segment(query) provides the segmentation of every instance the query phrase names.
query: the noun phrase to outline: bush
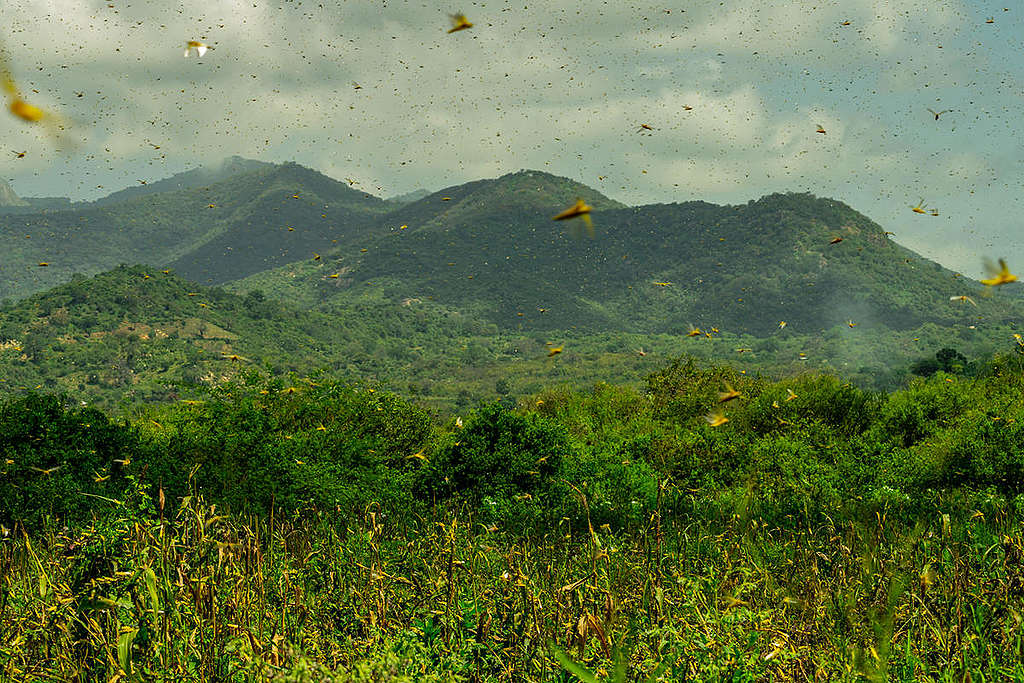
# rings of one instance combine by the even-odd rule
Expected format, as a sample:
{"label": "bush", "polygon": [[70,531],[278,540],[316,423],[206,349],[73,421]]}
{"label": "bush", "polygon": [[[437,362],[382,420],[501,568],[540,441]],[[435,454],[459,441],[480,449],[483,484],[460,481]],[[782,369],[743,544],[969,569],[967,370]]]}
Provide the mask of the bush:
{"label": "bush", "polygon": [[95,504],[94,496],[117,497],[125,486],[126,467],[114,460],[131,461],[141,450],[136,429],[125,424],[119,425],[97,410],[79,406],[65,397],[30,393],[11,400],[0,406],[0,496],[0,521],[7,525],[19,522],[29,527],[38,527],[48,516],[68,522],[84,519]]}
{"label": "bush", "polygon": [[519,500],[533,500],[540,504],[560,504],[567,490],[562,480],[565,475],[565,456],[572,451],[564,427],[535,414],[519,415],[496,404],[488,404],[467,419],[464,428],[455,435],[458,440],[443,445],[419,475],[416,487],[417,496],[427,500],[445,499],[458,494],[479,502],[485,497],[506,501]]}

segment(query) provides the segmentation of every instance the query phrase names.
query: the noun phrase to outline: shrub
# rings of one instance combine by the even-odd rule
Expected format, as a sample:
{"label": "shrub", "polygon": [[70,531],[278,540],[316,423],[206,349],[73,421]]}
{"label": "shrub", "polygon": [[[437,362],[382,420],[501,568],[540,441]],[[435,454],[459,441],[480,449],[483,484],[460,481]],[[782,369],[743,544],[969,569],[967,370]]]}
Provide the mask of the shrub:
{"label": "shrub", "polygon": [[457,435],[458,440],[443,445],[419,475],[416,487],[417,494],[424,499],[443,499],[459,494],[480,502],[485,497],[502,500],[531,499],[551,503],[560,502],[566,490],[561,481],[565,474],[565,457],[570,451],[569,440],[563,427],[536,414],[520,415],[495,404],[487,404],[466,420],[464,427]]}

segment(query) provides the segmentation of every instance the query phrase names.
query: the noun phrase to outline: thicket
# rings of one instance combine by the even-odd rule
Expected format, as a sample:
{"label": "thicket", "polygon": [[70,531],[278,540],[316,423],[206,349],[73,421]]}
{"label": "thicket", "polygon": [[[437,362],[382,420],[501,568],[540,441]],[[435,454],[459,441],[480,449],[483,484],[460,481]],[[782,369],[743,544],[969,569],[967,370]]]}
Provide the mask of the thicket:
{"label": "thicket", "polygon": [[[748,679],[959,680],[972,671],[983,679],[1024,675],[1023,605],[1024,371],[1019,354],[995,358],[970,379],[939,371],[891,394],[865,391],[832,376],[810,374],[778,383],[681,357],[648,377],[643,390],[600,383],[589,390],[547,389],[513,407],[487,403],[457,418],[441,418],[394,394],[317,377],[282,380],[252,372],[178,404],[149,406],[118,419],[61,396],[28,393],[0,404],[0,667],[9,678],[289,680],[562,680],[616,675]],[[718,409],[729,421],[713,428],[704,417]],[[719,394],[729,385],[742,395],[723,404]]]}
{"label": "thicket", "polygon": [[[253,370],[192,400],[140,409],[133,417],[114,418],[63,397],[30,393],[10,398],[0,406],[0,452],[4,459],[0,489],[0,523],[36,529],[46,520],[81,521],[123,494],[131,475],[174,502],[188,495],[189,481],[223,510],[246,515],[314,509],[344,513],[374,504],[383,510],[422,511],[450,500],[462,501],[493,516],[526,525],[586,514],[621,529],[648,520],[659,482],[668,481],[706,496],[721,497],[749,491],[761,514],[770,520],[840,514],[870,516],[878,506],[892,506],[913,516],[930,491],[964,490],[1013,499],[1024,491],[1024,419],[1020,356],[998,357],[974,379],[938,372],[892,394],[864,391],[833,376],[811,374],[776,383],[683,358],[648,376],[646,391],[600,384],[587,391],[549,390],[521,402],[518,408],[486,403],[455,420],[441,420],[404,398],[360,384],[342,384],[326,378],[269,378]],[[727,384],[742,393],[740,398],[719,405],[718,395]],[[703,417],[721,408],[729,422],[712,428]]]}

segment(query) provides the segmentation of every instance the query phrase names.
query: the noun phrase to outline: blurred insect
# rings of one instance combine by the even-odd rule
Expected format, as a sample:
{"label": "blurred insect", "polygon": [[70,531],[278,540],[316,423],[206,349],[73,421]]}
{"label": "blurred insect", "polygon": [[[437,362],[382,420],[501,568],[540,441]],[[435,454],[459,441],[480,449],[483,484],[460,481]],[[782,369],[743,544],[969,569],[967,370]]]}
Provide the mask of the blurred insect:
{"label": "blurred insect", "polygon": [[194,51],[197,57],[203,57],[209,48],[207,45],[199,41],[190,40],[185,43],[184,56],[186,58],[190,57],[193,51]]}
{"label": "blurred insect", "polygon": [[[39,123],[46,127],[48,135],[63,142],[63,133],[66,127],[64,120],[57,116],[25,101],[13,77],[4,48],[0,44],[0,86],[7,96],[9,111],[15,116],[28,123]],[[16,153],[17,158],[23,158],[25,153]]]}
{"label": "blurred insect", "polygon": [[358,83],[357,82],[353,82],[352,85],[355,90],[362,89],[362,86]]}
{"label": "blurred insect", "polygon": [[47,262],[39,262],[38,265],[40,267],[48,267],[50,264]]}
{"label": "blurred insect", "polygon": [[927,107],[927,111],[933,115],[935,120],[938,121],[941,115],[947,113],[955,111],[951,109],[942,110],[937,112]]}
{"label": "blurred insect", "polygon": [[641,346],[637,351],[638,355],[642,357],[646,356],[647,354],[643,349]]}
{"label": "blurred insect", "polygon": [[1012,283],[1018,280],[1017,276],[1010,273],[1004,259],[999,259],[997,267],[986,259],[984,265],[990,276],[989,278],[980,280],[981,284],[991,287]]}
{"label": "blurred insect", "polygon": [[703,334],[702,330],[698,327],[691,326],[686,336],[690,337],[694,337],[699,336]]}
{"label": "blurred insect", "polygon": [[851,24],[852,23],[848,20],[844,20],[846,21],[840,22],[840,26],[850,26]]}
{"label": "blurred insect", "polygon": [[18,160],[25,157],[27,153],[28,152],[20,152],[14,151],[12,152]]}
{"label": "blurred insect", "polygon": [[923,198],[922,198],[916,206],[912,206],[911,208],[913,212],[917,213],[922,215],[927,213]]}
{"label": "blurred insect", "polygon": [[553,347],[548,350],[547,356],[552,357],[559,354],[563,352],[564,346],[560,346],[556,347]]}
{"label": "blurred insect", "polygon": [[939,214],[938,210],[933,208],[928,211],[928,214],[932,216],[939,216]]}
{"label": "blurred insect", "polygon": [[965,303],[969,303],[975,306],[977,306],[976,302],[969,296],[965,295],[961,295],[957,296],[956,295],[948,297],[950,301],[959,301]]}
{"label": "blurred insect", "polygon": [[797,396],[792,390],[792,389],[787,388],[787,394],[786,401],[790,401],[797,398]]}
{"label": "blurred insect", "polygon": [[46,469],[39,468],[32,465],[31,469],[40,473],[45,476],[49,476],[60,469],[62,466],[56,466]]}
{"label": "blurred insect", "polygon": [[638,132],[639,132],[643,130],[650,131],[654,131],[653,127],[648,124],[644,123],[639,126]]}
{"label": "blurred insect", "polygon": [[321,259],[321,255],[315,252],[314,252],[313,256],[313,260],[316,261],[320,261]]}
{"label": "blurred insect", "polygon": [[994,24],[994,17],[990,17],[984,22],[987,24]]}
{"label": "blurred insect", "polygon": [[819,124],[818,126],[817,124],[816,132],[822,134],[826,134],[826,130]]}
{"label": "blurred insect", "polygon": [[725,403],[741,397],[742,393],[736,390],[727,382],[724,382],[725,391],[721,392],[718,392],[718,403]]}
{"label": "blurred insect", "polygon": [[452,27],[446,32],[450,34],[459,31],[474,27],[472,23],[468,21],[467,17],[463,13],[458,13],[450,16]]}
{"label": "blurred insect", "polygon": [[673,284],[672,282],[664,281],[658,281],[651,283],[656,286],[665,287],[671,286]]}
{"label": "blurred insect", "polygon": [[429,461],[428,457],[424,455],[424,451],[421,449],[420,451],[408,456],[404,459],[418,459],[426,462],[430,462]]}
{"label": "blurred insect", "polygon": [[921,587],[926,588],[934,584],[938,575],[935,569],[928,562],[924,567],[919,576]]}
{"label": "blurred insect", "polygon": [[694,108],[693,107],[688,105],[684,105],[683,108],[684,111],[690,111]]}
{"label": "blurred insect", "polygon": [[785,321],[780,321],[778,324],[778,326],[780,330],[785,328],[786,327],[788,323]]}
{"label": "blurred insect", "polygon": [[717,427],[722,425],[729,421],[722,412],[718,411],[719,412],[712,412],[705,416],[705,419],[711,427]]}
{"label": "blurred insect", "polygon": [[832,245],[837,244],[843,241],[844,238],[840,237],[836,237],[831,240],[829,244]]}
{"label": "blurred insect", "polygon": [[848,327],[852,328],[856,326],[857,323],[851,320],[848,320],[847,323]]}
{"label": "blurred insect", "polygon": [[111,478],[110,474],[103,476],[98,473],[94,471],[94,483],[101,483]]}
{"label": "blurred insect", "polygon": [[588,234],[592,239],[594,235],[593,223],[590,214],[593,208],[586,204],[582,198],[578,198],[575,204],[571,207],[553,217],[556,221],[573,219],[578,217],[582,219],[586,226]]}

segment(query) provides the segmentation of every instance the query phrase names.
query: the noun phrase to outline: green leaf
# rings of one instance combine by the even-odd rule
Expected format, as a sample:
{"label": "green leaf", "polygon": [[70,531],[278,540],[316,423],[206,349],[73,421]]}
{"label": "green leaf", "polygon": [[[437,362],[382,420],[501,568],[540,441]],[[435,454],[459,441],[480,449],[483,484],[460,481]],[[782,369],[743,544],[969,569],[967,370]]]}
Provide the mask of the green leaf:
{"label": "green leaf", "polygon": [[584,667],[570,659],[562,650],[556,647],[552,646],[552,653],[562,666],[564,668],[584,683],[599,683],[597,678],[594,674]]}
{"label": "green leaf", "polygon": [[155,619],[159,613],[159,595],[156,577],[151,567],[146,567],[143,573],[143,578],[149,593],[151,603],[151,607]]}
{"label": "green leaf", "polygon": [[121,667],[125,673],[130,674],[132,662],[131,649],[134,639],[139,629],[131,629],[124,632],[119,636],[117,645],[118,651],[118,660]]}

